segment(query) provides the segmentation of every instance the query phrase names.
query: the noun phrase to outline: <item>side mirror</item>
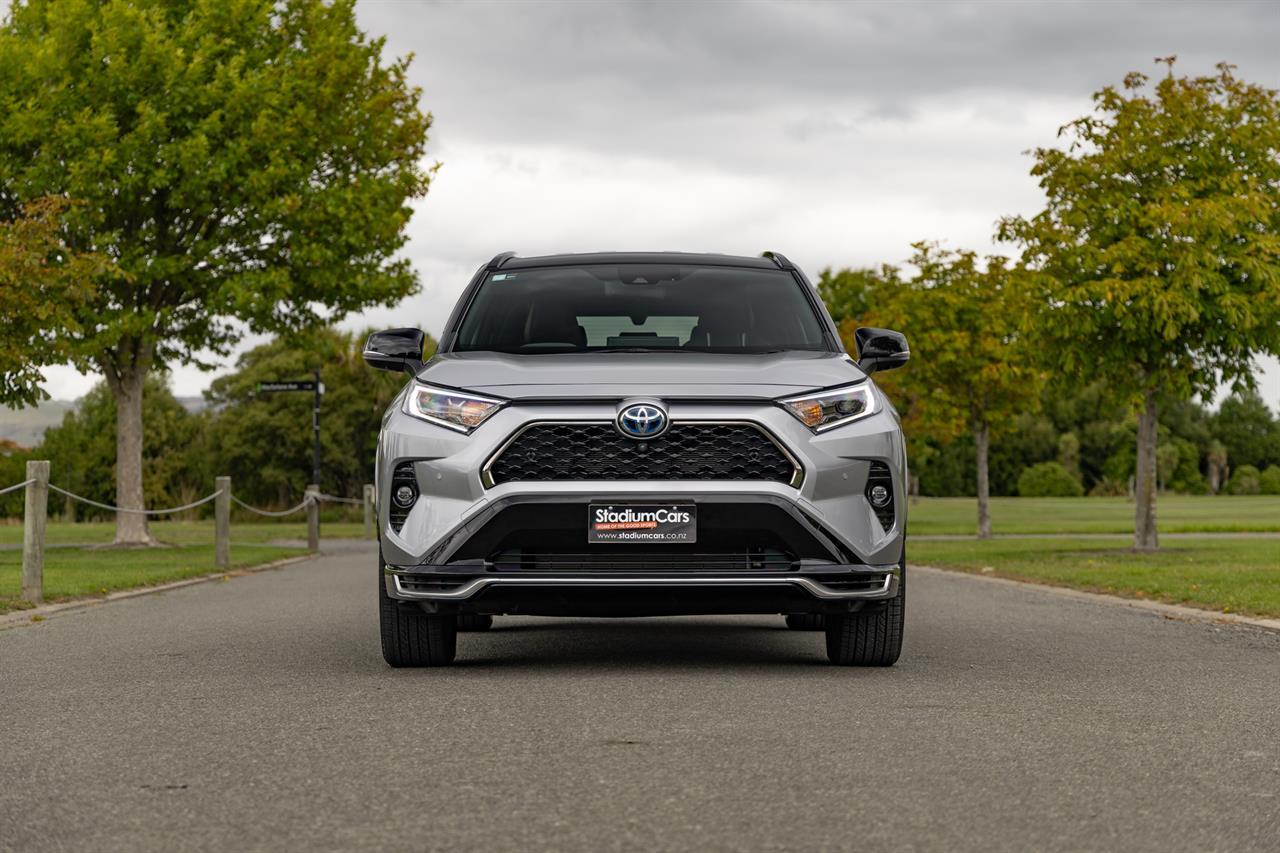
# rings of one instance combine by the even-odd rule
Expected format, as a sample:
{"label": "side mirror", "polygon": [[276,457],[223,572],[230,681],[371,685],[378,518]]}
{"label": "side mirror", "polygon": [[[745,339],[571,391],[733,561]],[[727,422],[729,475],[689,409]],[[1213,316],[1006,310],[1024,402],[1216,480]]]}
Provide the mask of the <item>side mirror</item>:
{"label": "side mirror", "polygon": [[908,362],[910,355],[909,347],[905,336],[898,332],[880,328],[865,327],[856,329],[855,336],[859,356],[858,364],[867,374],[900,367]]}
{"label": "side mirror", "polygon": [[363,358],[369,366],[379,369],[395,371],[405,371],[415,375],[423,368],[422,358],[426,335],[418,329],[402,328],[376,332],[370,335],[364,347]]}

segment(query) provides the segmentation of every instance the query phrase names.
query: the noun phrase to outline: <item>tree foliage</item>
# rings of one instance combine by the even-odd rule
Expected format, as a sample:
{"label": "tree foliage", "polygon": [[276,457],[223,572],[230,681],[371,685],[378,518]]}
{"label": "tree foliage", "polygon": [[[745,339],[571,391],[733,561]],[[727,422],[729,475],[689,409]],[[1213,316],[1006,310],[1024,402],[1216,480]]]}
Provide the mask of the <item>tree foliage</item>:
{"label": "tree foliage", "polygon": [[[144,403],[145,447],[142,469],[150,507],[170,507],[187,503],[212,491],[214,472],[209,464],[210,443],[203,413],[191,413],[174,396],[164,375],[149,376]],[[98,502],[114,503],[116,404],[105,383],[98,383],[79,401],[77,407],[66,415],[60,425],[47,429],[41,444],[31,456],[51,461],[51,482]],[[50,494],[50,512],[78,519],[113,519],[113,513]]]}
{"label": "tree foliage", "polygon": [[[414,289],[416,276],[400,254],[411,200],[426,193],[431,171],[422,165],[430,117],[418,108],[419,91],[406,81],[407,60],[383,61],[383,39],[368,39],[357,27],[351,0],[155,0],[101,3],[96,0],[28,0],[14,4],[0,33],[0,213],[11,215],[24,202],[48,194],[84,200],[62,219],[67,244],[77,251],[100,251],[117,266],[60,330],[72,361],[81,369],[101,371],[118,405],[117,496],[125,507],[143,503],[141,479],[143,380],[150,370],[177,364],[202,364],[227,352],[246,330],[290,332],[372,305],[394,303]],[[121,514],[116,541],[148,540],[142,516]]]}
{"label": "tree foliage", "polygon": [[64,199],[46,196],[9,209],[6,220],[0,222],[0,316],[5,320],[0,326],[0,402],[13,406],[29,405],[42,397],[40,367],[68,357],[66,332],[77,330],[76,314],[92,297],[96,278],[113,270],[103,256],[75,250],[66,245],[60,219],[70,205]]}
{"label": "tree foliage", "polygon": [[1095,111],[1062,127],[1065,147],[1036,149],[1033,171],[1046,195],[1046,208],[1034,217],[1009,217],[1000,224],[1000,236],[1023,246],[1023,263],[1037,274],[1043,314],[1034,325],[1050,367],[1071,379],[1103,377],[1112,393],[1139,406],[1136,547],[1155,548],[1156,398],[1162,394],[1185,400],[1195,391],[1208,397],[1221,380],[1243,386],[1252,383],[1252,361],[1260,351],[1280,352],[1280,149],[1280,101],[1274,91],[1241,81],[1225,63],[1213,77],[1166,76],[1150,88],[1145,74],[1129,74],[1121,87],[1105,87],[1094,96]]}
{"label": "tree foliage", "polygon": [[900,282],[900,272],[895,266],[883,263],[880,267],[848,268],[833,270],[829,267],[821,270],[816,288],[837,326],[848,320],[855,320],[868,314],[883,294],[889,291]]}
{"label": "tree foliage", "polygon": [[1037,325],[1054,363],[1070,376],[1105,376],[1110,386],[1136,400],[1148,389],[1171,392],[1184,399],[1194,392],[1209,396],[1221,380],[1250,384],[1256,354],[1280,351],[1280,155],[1280,103],[1275,92],[1237,79],[1226,64],[1215,77],[1164,77],[1149,92],[1145,75],[1130,73],[1121,89],[1106,87],[1095,96],[1096,111],[1063,127],[1067,147],[1037,149],[1033,170],[1047,196],[1046,210],[1031,218],[1013,217],[1001,221],[1000,236],[1022,243],[1026,263],[1037,272],[1047,316]]}
{"label": "tree foliage", "polygon": [[909,263],[917,273],[908,279],[881,290],[873,308],[863,315],[863,324],[902,329],[908,335],[913,357],[909,368],[877,376],[877,383],[906,400],[928,401],[928,405],[910,405],[911,418],[923,432],[934,437],[955,436],[979,423],[1003,429],[1001,416],[1039,408],[1040,375],[1025,352],[1020,332],[1026,303],[1015,274],[1002,257],[981,259],[972,251],[945,249],[934,243],[919,242]]}
{"label": "tree foliage", "polygon": [[[377,438],[384,411],[405,383],[405,376],[369,369],[361,357],[365,334],[354,334],[327,328],[276,339],[242,354],[235,372],[215,380],[207,396],[214,413],[210,423],[212,464],[219,474],[231,475],[236,496],[258,505],[290,506],[298,501],[311,477],[312,443],[311,417],[312,397],[309,393],[258,394],[259,382],[309,378],[318,367],[325,390],[322,401],[321,432],[322,490],[338,495],[359,496],[363,485],[372,481]],[[435,342],[428,340],[428,357],[434,349]]]}
{"label": "tree foliage", "polygon": [[1060,462],[1049,461],[1036,464],[1024,469],[1018,480],[1018,495],[1026,497],[1077,497],[1083,494],[1082,486]]}
{"label": "tree foliage", "polygon": [[396,255],[410,211],[407,201],[424,193],[430,176],[421,165],[430,118],[417,109],[418,91],[405,83],[406,61],[382,62],[382,39],[368,40],[356,27],[351,1],[328,4],[312,0],[160,0],[138,3],[100,3],[93,0],[30,0],[14,4],[0,40],[0,202],[8,212],[31,198],[54,193],[85,200],[64,218],[69,243],[108,254],[120,267],[80,313],[84,323],[72,330],[78,367],[107,369],[132,350],[153,366],[199,362],[202,353],[225,354],[247,328],[276,331],[301,328],[365,306],[397,301],[416,286],[408,261]]}
{"label": "tree foliage", "polygon": [[1222,403],[1214,417],[1214,434],[1225,446],[1231,466],[1250,465],[1262,469],[1272,464],[1280,464],[1280,421],[1273,414],[1260,395],[1255,390],[1247,390],[1227,397]]}
{"label": "tree foliage", "polygon": [[987,511],[989,440],[992,433],[1003,434],[1019,414],[1038,408],[1041,377],[1024,349],[1022,334],[1026,304],[1017,274],[1002,257],[980,258],[972,251],[942,249],[938,244],[920,242],[909,262],[917,273],[905,281],[886,273],[870,309],[859,318],[844,321],[845,337],[852,338],[853,328],[862,324],[901,329],[907,333],[914,358],[907,368],[876,378],[903,412],[905,428],[910,436],[947,441],[966,432],[974,435],[980,535],[990,535]]}

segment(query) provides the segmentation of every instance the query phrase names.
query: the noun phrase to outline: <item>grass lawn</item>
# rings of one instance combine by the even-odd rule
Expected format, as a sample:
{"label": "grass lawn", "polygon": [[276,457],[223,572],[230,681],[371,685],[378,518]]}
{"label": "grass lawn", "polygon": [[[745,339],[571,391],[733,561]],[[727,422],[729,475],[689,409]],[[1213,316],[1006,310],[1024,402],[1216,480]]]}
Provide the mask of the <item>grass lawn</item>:
{"label": "grass lawn", "polygon": [[[97,595],[194,577],[215,572],[213,543],[183,545],[178,547],[130,550],[54,549],[46,551],[44,573],[46,602]],[[0,551],[0,613],[29,606],[20,600],[21,550]],[[249,567],[304,553],[301,549],[253,544],[232,543],[232,568]]]}
{"label": "grass lawn", "polygon": [[[991,500],[993,532],[997,535],[1019,533],[1133,533],[1134,505],[1125,498],[1040,498],[996,497]],[[1160,495],[1157,504],[1158,527],[1161,532],[1217,532],[1280,531],[1280,496],[1202,496]],[[909,532],[917,534],[974,534],[976,530],[976,500],[971,498],[922,498],[908,507]]]}
{"label": "grass lawn", "polygon": [[[306,539],[306,521],[277,522],[232,522],[231,531],[232,543],[259,544],[278,539]],[[112,541],[115,529],[114,522],[69,523],[50,520],[47,525],[46,540],[49,544],[104,544]],[[207,544],[212,548],[213,538],[213,520],[196,521],[153,521],[150,526],[153,536],[162,542],[175,545]],[[363,522],[321,522],[321,537],[358,538],[363,535]],[[24,536],[21,519],[0,525],[0,544],[20,545]]]}
{"label": "grass lawn", "polygon": [[1256,616],[1280,617],[1280,539],[1168,540],[1154,555],[1129,551],[1130,540],[1124,537],[1084,540],[1067,538],[972,541],[918,541],[908,543],[909,562],[967,571],[993,575],[1102,592]]}

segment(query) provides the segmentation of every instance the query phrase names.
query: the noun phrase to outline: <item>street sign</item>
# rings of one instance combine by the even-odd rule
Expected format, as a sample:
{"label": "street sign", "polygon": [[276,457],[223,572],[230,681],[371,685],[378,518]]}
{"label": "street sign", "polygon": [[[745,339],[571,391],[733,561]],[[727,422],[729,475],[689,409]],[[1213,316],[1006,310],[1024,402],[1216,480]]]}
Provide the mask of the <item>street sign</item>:
{"label": "street sign", "polygon": [[313,392],[317,390],[317,383],[314,381],[276,381],[272,382],[258,382],[257,389],[258,393],[271,392],[289,392],[300,391]]}
{"label": "street sign", "polygon": [[321,453],[320,428],[321,398],[325,391],[324,385],[320,380],[320,371],[315,370],[315,380],[258,382],[257,393],[296,392],[310,392],[314,393],[313,412],[313,462],[312,481],[318,488],[320,481]]}

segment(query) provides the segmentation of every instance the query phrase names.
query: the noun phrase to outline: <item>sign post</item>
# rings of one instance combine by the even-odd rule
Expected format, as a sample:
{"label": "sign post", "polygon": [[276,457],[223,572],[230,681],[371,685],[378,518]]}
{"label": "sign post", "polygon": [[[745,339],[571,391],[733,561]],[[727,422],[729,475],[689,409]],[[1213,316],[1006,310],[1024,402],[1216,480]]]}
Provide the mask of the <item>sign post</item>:
{"label": "sign post", "polygon": [[312,392],[314,396],[313,407],[313,462],[311,484],[320,484],[321,464],[320,423],[321,399],[324,392],[324,386],[320,379],[320,370],[316,369],[313,374],[314,379],[305,381],[280,381],[260,382],[257,386],[257,393]]}

